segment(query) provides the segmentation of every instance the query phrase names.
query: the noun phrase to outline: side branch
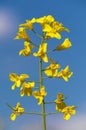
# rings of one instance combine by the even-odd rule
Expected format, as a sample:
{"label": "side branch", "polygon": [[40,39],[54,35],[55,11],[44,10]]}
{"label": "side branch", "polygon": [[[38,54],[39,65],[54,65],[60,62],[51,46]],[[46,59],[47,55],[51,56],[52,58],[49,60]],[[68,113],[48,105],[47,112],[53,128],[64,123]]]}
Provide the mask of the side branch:
{"label": "side branch", "polygon": [[50,102],[45,102],[45,104],[52,104],[56,102],[54,101]]}
{"label": "side branch", "polygon": [[51,113],[47,113],[46,116],[56,114],[60,113],[58,112],[49,112]]}
{"label": "side branch", "polygon": [[31,114],[38,115],[42,116],[42,113],[34,112],[25,112],[22,114]]}

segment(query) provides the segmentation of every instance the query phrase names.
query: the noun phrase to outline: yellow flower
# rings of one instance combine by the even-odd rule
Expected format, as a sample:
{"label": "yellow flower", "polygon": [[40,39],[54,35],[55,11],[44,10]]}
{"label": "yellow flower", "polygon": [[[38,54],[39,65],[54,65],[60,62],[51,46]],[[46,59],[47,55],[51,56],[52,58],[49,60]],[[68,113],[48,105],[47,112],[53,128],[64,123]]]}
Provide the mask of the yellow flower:
{"label": "yellow flower", "polygon": [[42,25],[43,27],[44,25],[44,24],[53,22],[54,21],[54,17],[51,15],[47,15],[49,16],[45,16],[38,18],[34,18],[30,21],[33,23],[38,23]]}
{"label": "yellow flower", "polygon": [[71,47],[72,45],[68,38],[66,38],[63,43],[57,46],[56,49],[56,50],[61,51],[61,50],[65,50]]}
{"label": "yellow flower", "polygon": [[70,30],[68,28],[64,27],[62,23],[57,22],[59,21],[54,21],[49,25],[52,25],[50,26],[56,30],[56,31],[60,33],[61,32],[65,31],[70,32]]}
{"label": "yellow flower", "polygon": [[13,107],[13,112],[10,116],[10,118],[13,122],[16,118],[16,117],[22,115],[24,112],[24,108],[22,108],[20,103],[19,101],[14,109]]}
{"label": "yellow flower", "polygon": [[63,101],[64,99],[64,95],[61,93],[60,92],[57,96],[57,99],[55,100],[56,106],[56,110],[60,112],[66,107],[66,105]]}
{"label": "yellow flower", "polygon": [[42,16],[44,17],[36,18],[36,21],[35,22],[42,24],[42,25],[47,22],[46,20],[46,16]]}
{"label": "yellow flower", "polygon": [[43,27],[43,32],[46,32],[46,38],[54,38],[61,39],[61,37],[60,32],[65,31],[69,32],[69,29],[65,28],[62,24],[56,21],[54,21],[49,24],[45,24]]}
{"label": "yellow flower", "polygon": [[21,83],[23,83],[25,80],[25,78],[29,78],[30,77],[26,74],[21,74],[20,76],[15,73],[10,73],[9,76],[10,80],[15,83],[12,85],[12,90],[16,89],[14,88],[16,87],[20,87]]}
{"label": "yellow flower", "polygon": [[24,39],[26,41],[30,42],[30,38],[28,36],[24,27],[20,27],[16,37],[14,38],[17,39]]}
{"label": "yellow flower", "polygon": [[33,30],[33,25],[31,21],[30,20],[26,20],[26,23],[18,25],[23,27],[27,28],[25,29]]}
{"label": "yellow flower", "polygon": [[56,102],[59,101],[63,101],[64,99],[64,95],[62,93],[58,93]]}
{"label": "yellow flower", "polygon": [[59,72],[58,71],[57,77],[59,78],[63,78],[67,83],[68,81],[68,79],[72,76],[73,72],[69,71],[69,66],[66,66],[66,67]]}
{"label": "yellow flower", "polygon": [[76,110],[74,110],[75,108],[75,106],[66,106],[62,111],[63,115],[64,114],[63,118],[66,120],[69,120],[71,116],[71,115],[75,115],[76,114]]}
{"label": "yellow flower", "polygon": [[45,87],[43,86],[41,86],[40,91],[35,91],[34,90],[33,95],[37,100],[38,98],[38,104],[39,106],[42,102],[44,98],[45,95],[46,97],[47,93],[45,90]]}
{"label": "yellow flower", "polygon": [[41,58],[44,62],[48,62],[48,58],[46,53],[47,51],[47,43],[42,43],[41,45],[40,43],[39,49],[37,53],[33,53],[33,54],[36,58],[37,56]]}
{"label": "yellow flower", "polygon": [[51,57],[50,59],[50,65],[47,67],[46,68],[44,72],[47,76],[57,77],[56,76],[58,72],[58,70],[56,69],[60,68],[60,65],[55,63]]}
{"label": "yellow flower", "polygon": [[57,32],[56,29],[55,29],[48,24],[45,24],[43,30],[43,32],[46,32],[46,36],[47,40],[49,38],[54,38],[61,39],[61,37],[60,33]]}
{"label": "yellow flower", "polygon": [[20,90],[20,96],[25,96],[23,95],[30,96],[32,95],[32,88],[34,87],[35,83],[36,82],[27,82],[29,83],[24,82],[22,85],[21,89]]}
{"label": "yellow flower", "polygon": [[51,23],[54,22],[55,19],[54,18],[52,15],[48,15],[47,17],[46,15],[47,23]]}
{"label": "yellow flower", "polygon": [[24,43],[24,49],[22,50],[20,50],[19,55],[28,56],[31,54],[31,49],[35,47],[31,45],[30,44],[30,43],[26,41]]}

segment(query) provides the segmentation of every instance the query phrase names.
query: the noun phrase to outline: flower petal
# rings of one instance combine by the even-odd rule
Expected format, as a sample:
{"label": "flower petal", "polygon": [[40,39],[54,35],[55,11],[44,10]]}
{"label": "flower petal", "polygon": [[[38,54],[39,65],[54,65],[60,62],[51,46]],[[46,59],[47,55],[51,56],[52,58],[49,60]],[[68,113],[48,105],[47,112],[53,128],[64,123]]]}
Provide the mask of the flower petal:
{"label": "flower petal", "polygon": [[13,113],[10,115],[10,118],[13,122],[16,118],[16,115],[17,114]]}
{"label": "flower petal", "polygon": [[71,116],[68,112],[67,114],[64,113],[63,117],[65,120],[69,120]]}

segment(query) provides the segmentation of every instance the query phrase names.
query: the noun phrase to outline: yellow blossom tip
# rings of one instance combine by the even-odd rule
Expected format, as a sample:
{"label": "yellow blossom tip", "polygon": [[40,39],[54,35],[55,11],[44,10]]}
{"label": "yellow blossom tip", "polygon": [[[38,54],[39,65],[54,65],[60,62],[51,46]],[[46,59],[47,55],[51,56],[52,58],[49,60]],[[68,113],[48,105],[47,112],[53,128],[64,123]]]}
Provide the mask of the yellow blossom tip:
{"label": "yellow blossom tip", "polygon": [[56,50],[61,51],[61,50],[65,50],[71,47],[72,45],[69,39],[67,38],[66,38],[63,43],[57,46],[56,49]]}
{"label": "yellow blossom tip", "polygon": [[35,52],[34,51],[33,56],[37,57],[40,57],[44,62],[48,62],[48,58],[46,53],[47,51],[47,43],[43,43],[41,44],[40,45],[38,51],[39,52]]}

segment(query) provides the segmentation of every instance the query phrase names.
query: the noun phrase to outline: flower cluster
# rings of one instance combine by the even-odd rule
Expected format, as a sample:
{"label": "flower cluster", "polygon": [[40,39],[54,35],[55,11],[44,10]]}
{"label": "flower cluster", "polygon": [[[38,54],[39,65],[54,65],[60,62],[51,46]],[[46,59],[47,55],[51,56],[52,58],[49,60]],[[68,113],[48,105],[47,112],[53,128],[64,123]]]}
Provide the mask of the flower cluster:
{"label": "flower cluster", "polygon": [[[40,24],[42,28],[42,32],[44,33],[44,36],[41,37],[40,35],[41,39],[45,38],[44,39],[43,41],[42,44],[40,44],[38,51],[39,52],[34,52],[33,55],[34,56],[42,58],[42,59],[44,62],[48,62],[48,58],[46,52],[47,54],[47,44],[48,43],[44,42],[44,40],[47,40],[51,38],[61,39],[61,35],[60,33],[64,31],[70,32],[69,31],[69,29],[63,26],[63,24],[58,22],[58,21],[55,20],[53,16],[49,15],[47,16],[46,16],[39,18],[33,18],[30,20],[25,20],[27,21],[23,24],[21,24],[20,23],[19,28],[16,38],[15,36],[15,39],[23,39],[25,40],[24,45],[24,49],[22,50],[20,50],[19,55],[28,56],[31,54],[31,50],[35,47],[34,46],[30,44],[34,44],[31,41],[30,36],[28,36],[27,31],[28,30],[33,32],[33,33],[35,32],[34,25],[36,23]],[[64,38],[66,39],[62,42],[64,43],[62,43],[55,48],[55,50],[59,51],[67,49],[71,47],[72,45],[69,39],[68,38]]]}
{"label": "flower cluster", "polygon": [[32,94],[32,89],[35,85],[35,82],[31,81],[33,82],[29,81],[30,82],[25,81],[25,78],[29,78],[29,75],[25,74],[17,75],[16,73],[12,73],[8,75],[10,76],[9,77],[12,82],[14,82],[14,84],[12,86],[12,90],[16,89],[14,88],[16,87],[20,87],[20,96],[25,96],[23,95],[31,96]]}
{"label": "flower cluster", "polygon": [[47,93],[45,90],[45,87],[43,86],[41,86],[39,91],[35,91],[34,90],[33,95],[37,100],[38,98],[38,104],[39,106],[42,102],[45,95],[46,97]]}
{"label": "flower cluster", "polygon": [[17,103],[15,108],[13,108],[13,112],[10,116],[10,118],[13,122],[16,118],[16,117],[22,115],[24,112],[24,108],[22,108],[20,102]]}
{"label": "flower cluster", "polygon": [[64,98],[64,95],[62,93],[58,93],[57,98],[55,101],[56,105],[56,110],[62,113],[63,113],[63,117],[65,120],[69,120],[71,116],[71,115],[75,115],[76,113],[75,107],[76,108],[75,106],[67,106],[65,102],[63,101],[67,98]]}
{"label": "flower cluster", "polygon": [[[50,57],[49,54],[52,53],[59,51],[58,52],[69,49],[72,45],[71,41],[66,37],[61,43],[56,46],[53,45],[54,48],[50,50],[48,50],[48,46],[49,39],[54,38],[58,39],[59,41],[62,37],[61,33],[64,31],[69,32],[69,29],[63,26],[63,24],[56,21],[54,17],[50,15],[46,16],[45,16],[38,18],[33,18],[30,20],[26,20],[26,22],[24,23],[19,25],[19,27],[17,35],[15,38],[16,39],[23,39],[24,41],[24,49],[23,49],[19,51],[19,55],[21,55],[27,57],[33,55],[31,56],[37,57],[40,61],[40,77],[39,84],[36,88],[36,81],[29,81],[25,80],[30,77],[29,76],[28,74],[21,74],[19,75],[15,73],[10,73],[9,76],[10,80],[13,82],[12,89],[13,91],[16,87],[20,88],[20,96],[24,96],[24,95],[28,96],[32,96],[38,100],[38,105],[44,105],[48,103],[45,103],[44,99],[47,94],[47,93],[45,90],[45,86],[43,80],[43,76],[42,78],[43,73],[44,73],[46,77],[44,78],[55,78],[64,79],[64,81],[68,82],[70,77],[74,74],[73,73],[69,68],[69,65],[68,65],[63,69],[61,69],[61,65],[59,63],[55,62],[54,58]],[[65,102],[64,101],[65,99],[63,94],[62,93],[58,93],[57,98],[55,101],[53,101],[56,105],[56,111],[63,113],[64,116],[62,117],[66,120],[69,120],[71,116],[72,115],[73,115],[76,113],[75,106],[67,106]],[[13,108],[13,112],[10,117],[11,120],[15,120],[17,115],[22,115],[20,114],[24,113],[24,108],[22,108],[20,107],[20,103],[17,103],[16,108]],[[40,38],[40,42],[39,45],[33,42],[29,35],[28,36],[28,31],[32,31],[34,34]],[[40,24],[42,31],[42,35],[38,34],[39,33],[35,31],[35,26],[36,24]],[[45,67],[45,70],[42,66],[42,62],[47,63],[51,62],[50,63],[49,65]],[[46,115],[45,111],[42,111],[42,115]],[[35,89],[37,90],[34,90]],[[44,110],[44,107],[43,108]]]}

